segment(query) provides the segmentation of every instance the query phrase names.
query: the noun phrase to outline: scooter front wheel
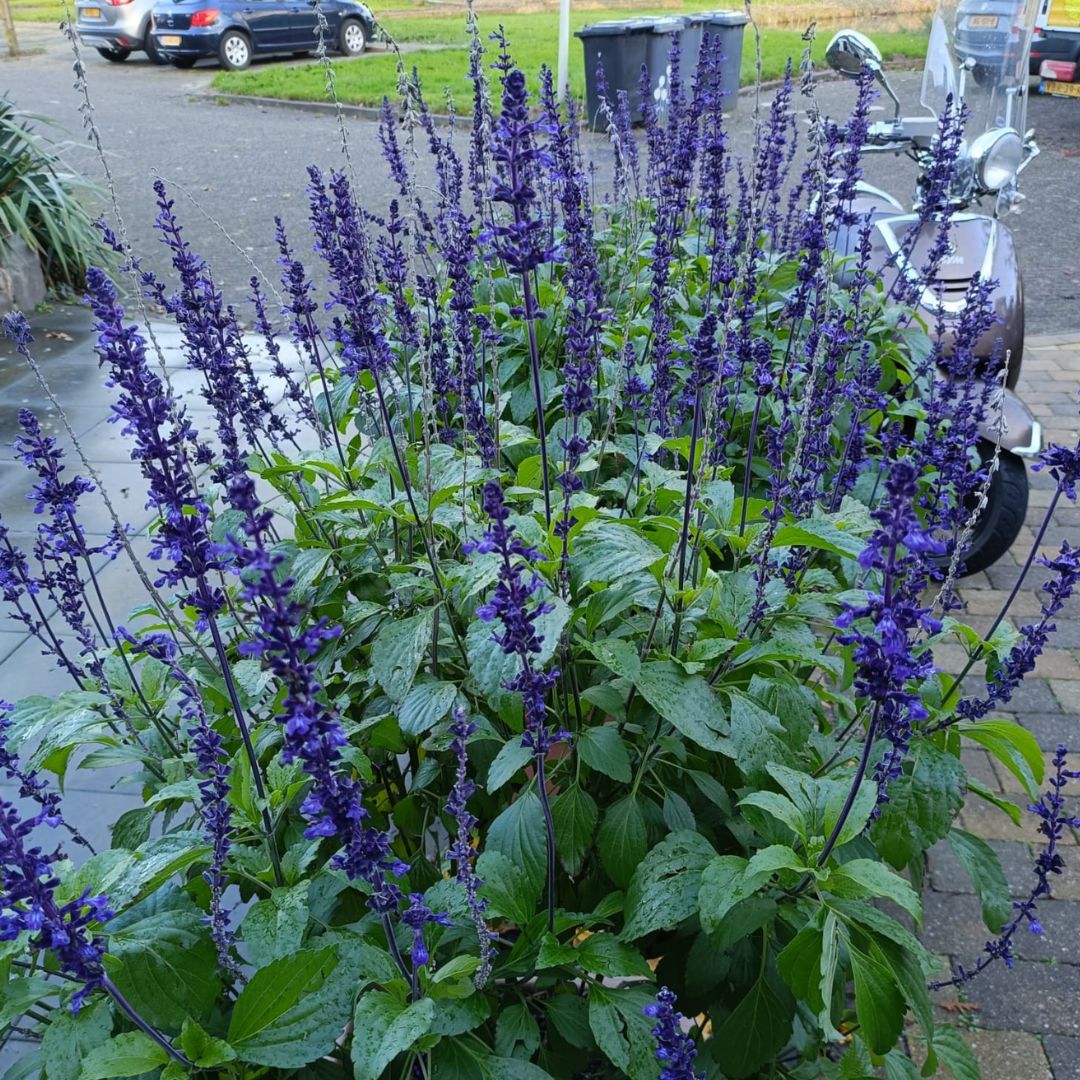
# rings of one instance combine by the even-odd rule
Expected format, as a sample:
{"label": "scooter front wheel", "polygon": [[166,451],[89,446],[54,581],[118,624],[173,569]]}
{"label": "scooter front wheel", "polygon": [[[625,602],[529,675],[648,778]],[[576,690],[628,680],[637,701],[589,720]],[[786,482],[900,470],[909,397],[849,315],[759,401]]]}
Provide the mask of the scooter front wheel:
{"label": "scooter front wheel", "polygon": [[[1014,543],[1024,523],[1028,504],[1029,482],[1027,468],[1023,459],[1007,451],[1001,451],[999,458],[998,467],[991,480],[987,496],[987,503],[975,526],[970,543],[964,555],[964,576],[974,574],[994,564]],[[980,451],[988,461],[993,451],[989,443],[980,443]]]}

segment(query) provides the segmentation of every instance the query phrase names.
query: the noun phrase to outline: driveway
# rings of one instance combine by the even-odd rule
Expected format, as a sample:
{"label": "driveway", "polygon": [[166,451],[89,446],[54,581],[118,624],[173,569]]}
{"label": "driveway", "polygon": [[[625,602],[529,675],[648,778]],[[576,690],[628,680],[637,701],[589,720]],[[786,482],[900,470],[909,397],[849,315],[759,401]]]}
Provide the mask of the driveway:
{"label": "driveway", "polygon": [[[162,264],[152,226],[155,212],[150,184],[155,170],[185,185],[211,214],[226,226],[241,251],[237,251],[207,219],[177,196],[190,241],[211,260],[222,287],[233,300],[243,300],[251,270],[245,255],[272,273],[274,265],[273,217],[279,213],[298,241],[304,228],[306,164],[329,168],[341,162],[340,141],[334,116],[286,108],[219,104],[203,96],[216,70],[212,65],[187,71],[153,66],[138,53],[123,65],[108,64],[91,51],[86,59],[97,124],[110,157],[130,235],[152,268]],[[1026,205],[1008,221],[1016,234],[1026,286],[1028,331],[1037,334],[1080,329],[1080,100],[1032,97],[1028,116],[1044,152],[1025,175]],[[54,28],[23,27],[23,40],[42,49],[39,54],[0,64],[0,83],[22,108],[57,118],[77,139],[81,124],[72,83],[70,46]],[[368,207],[383,212],[393,192],[386,179],[373,121],[349,116],[346,127]],[[889,156],[867,160],[867,178],[902,198],[911,190],[912,168],[907,161]],[[850,84],[826,81],[818,89],[824,110],[837,117],[845,113],[854,99]],[[745,97],[732,120],[733,143],[737,151],[748,146],[751,104]],[[894,82],[903,102],[914,112],[918,93],[918,76],[898,72]],[[72,161],[95,179],[101,172],[88,147],[72,152]],[[602,136],[586,137],[600,160],[606,159]],[[438,100],[438,88],[428,88],[433,100]]]}

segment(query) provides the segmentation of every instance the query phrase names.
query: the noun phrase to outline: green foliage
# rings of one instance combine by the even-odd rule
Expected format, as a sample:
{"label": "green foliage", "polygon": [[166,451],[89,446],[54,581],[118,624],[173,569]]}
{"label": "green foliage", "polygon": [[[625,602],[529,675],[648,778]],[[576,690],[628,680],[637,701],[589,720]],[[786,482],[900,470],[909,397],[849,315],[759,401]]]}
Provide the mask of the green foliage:
{"label": "green foliage", "polygon": [[49,139],[35,127],[49,122],[44,118],[19,111],[11,101],[0,97],[0,254],[13,237],[20,237],[38,257],[48,285],[58,289],[76,289],[81,287],[87,267],[108,265],[111,261],[89,214],[81,203],[94,191],[85,181],[66,167],[62,155],[65,146]]}

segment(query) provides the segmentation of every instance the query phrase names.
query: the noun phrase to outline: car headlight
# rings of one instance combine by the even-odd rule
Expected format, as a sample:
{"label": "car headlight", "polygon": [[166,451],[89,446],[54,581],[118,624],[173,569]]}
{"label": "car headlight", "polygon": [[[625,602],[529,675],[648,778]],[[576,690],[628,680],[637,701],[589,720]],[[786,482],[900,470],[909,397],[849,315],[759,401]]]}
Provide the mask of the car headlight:
{"label": "car headlight", "polygon": [[1011,128],[997,128],[986,132],[975,139],[971,146],[971,155],[974,165],[976,183],[985,191],[992,193],[999,191],[1015,178],[1023,158],[1023,144],[1019,133]]}

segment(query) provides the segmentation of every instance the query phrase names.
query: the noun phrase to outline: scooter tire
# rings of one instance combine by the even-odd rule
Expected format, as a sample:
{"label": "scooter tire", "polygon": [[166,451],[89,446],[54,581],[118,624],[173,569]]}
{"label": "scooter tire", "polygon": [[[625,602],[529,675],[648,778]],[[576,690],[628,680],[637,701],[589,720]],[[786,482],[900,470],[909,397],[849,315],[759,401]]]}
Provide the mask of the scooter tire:
{"label": "scooter tire", "polygon": [[963,577],[977,573],[991,566],[1012,546],[1025,522],[1028,503],[1029,483],[1027,467],[1023,459],[1007,451],[1001,451],[998,467],[990,483],[987,504],[975,527],[968,549],[964,554]]}

